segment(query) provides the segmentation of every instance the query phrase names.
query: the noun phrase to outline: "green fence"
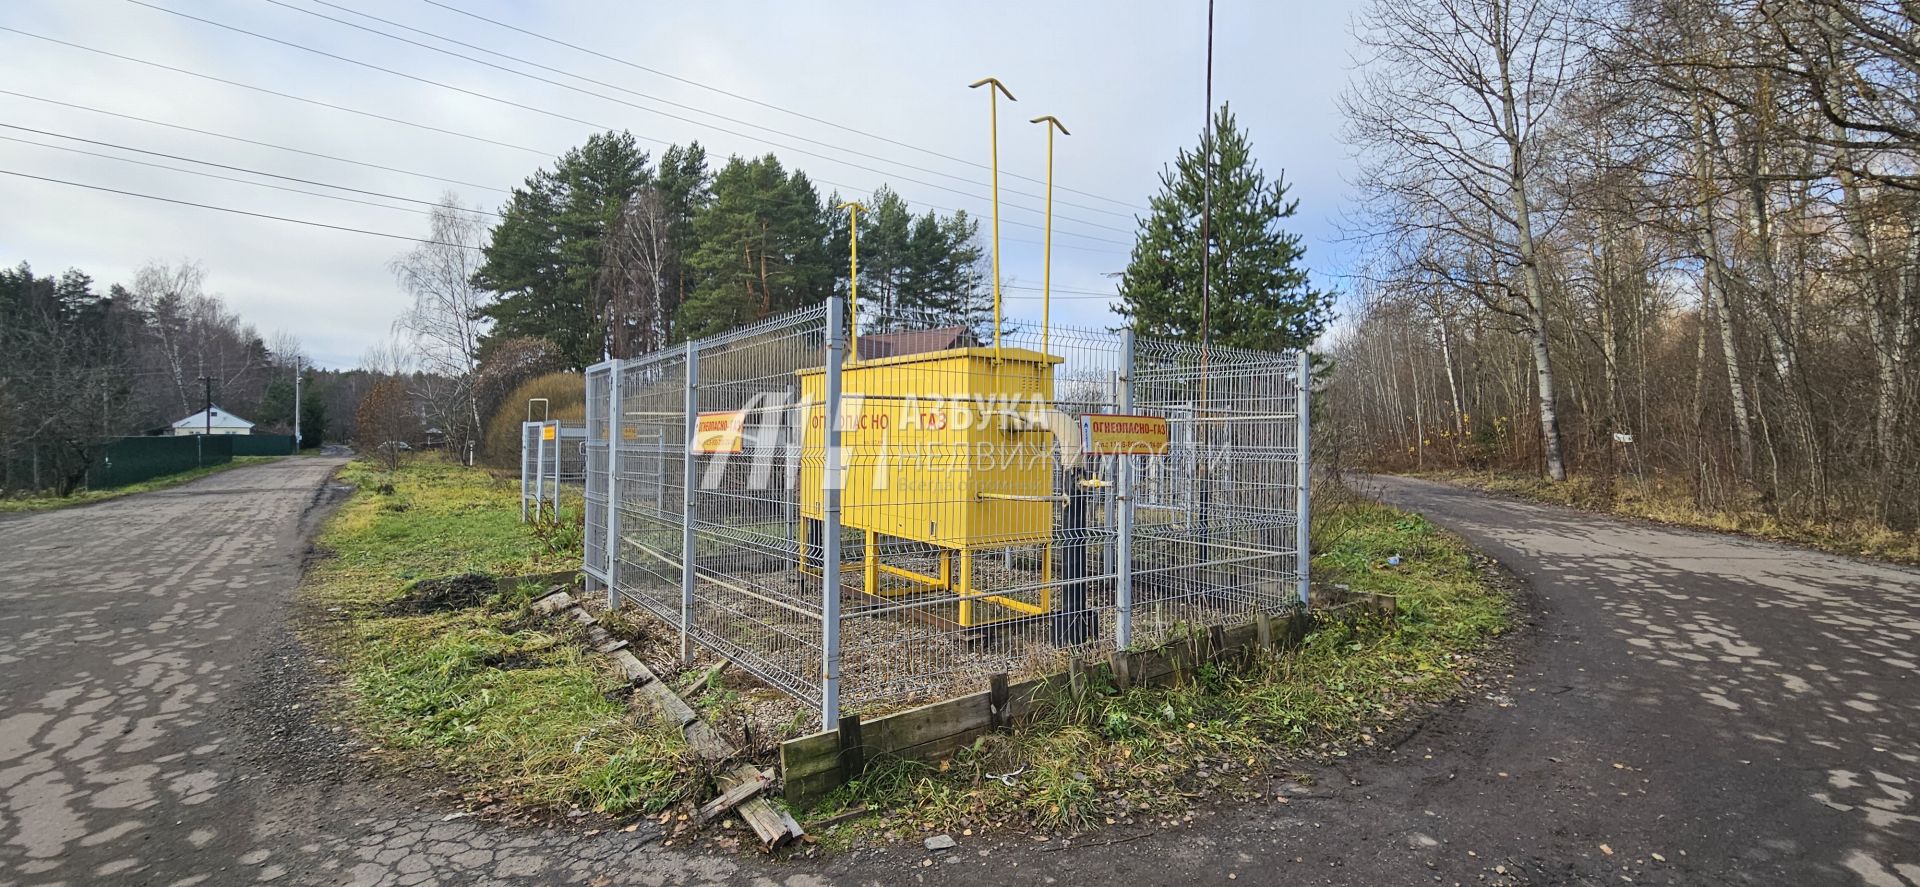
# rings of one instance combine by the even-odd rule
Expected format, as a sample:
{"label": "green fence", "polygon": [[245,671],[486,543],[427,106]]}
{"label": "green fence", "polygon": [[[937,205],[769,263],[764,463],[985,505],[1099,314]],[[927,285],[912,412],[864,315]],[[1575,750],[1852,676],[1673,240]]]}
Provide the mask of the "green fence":
{"label": "green fence", "polygon": [[293,435],[265,434],[231,435],[233,456],[281,456],[293,454]]}
{"label": "green fence", "polygon": [[[128,437],[110,444],[101,458],[89,472],[88,485],[90,489],[108,489],[205,466],[228,463],[237,452],[248,452],[234,444],[241,436],[227,435]],[[283,436],[266,436],[280,439],[284,448],[287,438]]]}

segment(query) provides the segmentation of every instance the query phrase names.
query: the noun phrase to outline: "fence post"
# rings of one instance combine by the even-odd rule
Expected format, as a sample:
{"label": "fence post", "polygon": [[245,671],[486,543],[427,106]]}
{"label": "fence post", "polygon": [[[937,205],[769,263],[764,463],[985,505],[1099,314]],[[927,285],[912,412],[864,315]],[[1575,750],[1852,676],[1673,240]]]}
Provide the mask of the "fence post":
{"label": "fence post", "polygon": [[[1115,557],[1116,575],[1116,649],[1124,651],[1130,647],[1133,597],[1133,539],[1135,506],[1133,488],[1136,458],[1132,453],[1123,453],[1119,458],[1118,498],[1119,508]],[[1122,332],[1122,374],[1120,380],[1121,413],[1130,414],[1134,408],[1134,374],[1135,334],[1130,328]]]}
{"label": "fence post", "polygon": [[613,357],[609,370],[608,399],[605,425],[607,437],[605,504],[604,520],[606,525],[605,558],[603,572],[606,579],[609,609],[618,609],[620,605],[618,579],[620,534],[619,519],[619,453],[621,441],[622,400],[620,392],[622,361]]}
{"label": "fence post", "polygon": [[551,479],[552,483],[551,518],[556,525],[560,521],[561,489],[561,475],[564,456],[565,439],[561,429],[561,421],[553,420],[551,424],[553,435]]}
{"label": "fence post", "polygon": [[528,424],[523,422],[521,432],[520,489],[520,517],[522,524],[528,521],[528,459],[529,455],[528,440]]}
{"label": "fence post", "polygon": [[1297,461],[1296,548],[1298,599],[1303,608],[1309,605],[1311,475],[1310,470],[1310,425],[1311,381],[1310,356],[1303,346],[1298,352],[1296,407],[1297,419]]}
{"label": "fence post", "polygon": [[544,422],[536,432],[536,448],[534,496],[534,521],[541,521],[546,502],[545,470],[547,447]]}
{"label": "fence post", "polygon": [[829,297],[826,320],[828,340],[825,363],[824,444],[822,480],[822,594],[821,609],[822,631],[821,710],[822,730],[831,729],[840,719],[839,686],[841,664],[840,633],[841,488],[843,484],[841,446],[842,365],[847,347],[843,322],[845,306],[840,296]]}
{"label": "fence post", "polygon": [[696,340],[686,342],[686,375],[684,412],[681,601],[680,631],[681,635],[681,661],[691,664],[693,651],[690,637],[695,586],[695,535],[697,470],[694,445],[698,421],[699,404],[698,389],[699,380],[698,369],[699,349]]}

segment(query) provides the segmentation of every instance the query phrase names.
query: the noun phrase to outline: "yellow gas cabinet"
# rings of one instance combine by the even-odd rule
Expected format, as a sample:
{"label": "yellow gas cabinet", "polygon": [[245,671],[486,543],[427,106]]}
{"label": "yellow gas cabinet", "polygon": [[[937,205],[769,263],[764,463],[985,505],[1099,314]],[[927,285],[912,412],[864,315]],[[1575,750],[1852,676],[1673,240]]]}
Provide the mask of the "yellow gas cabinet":
{"label": "yellow gas cabinet", "polygon": [[[1054,396],[1053,369],[1064,359],[1025,348],[963,347],[849,362],[842,370],[843,527],[863,531],[866,543],[860,563],[847,565],[862,572],[861,588],[869,595],[888,598],[930,590],[950,592],[958,598],[957,622],[964,627],[1049,612],[1054,512],[1055,437],[1047,424]],[[822,520],[822,476],[825,435],[825,375],[822,367],[798,370],[803,397],[811,406],[804,426],[799,509],[804,525]],[[982,553],[1029,546],[1041,548],[1040,593],[979,595],[976,589],[976,558]],[[887,562],[886,551],[920,547],[887,544],[889,539],[923,543],[937,552],[938,575]],[[891,590],[880,581],[882,574],[904,580],[910,591]]]}

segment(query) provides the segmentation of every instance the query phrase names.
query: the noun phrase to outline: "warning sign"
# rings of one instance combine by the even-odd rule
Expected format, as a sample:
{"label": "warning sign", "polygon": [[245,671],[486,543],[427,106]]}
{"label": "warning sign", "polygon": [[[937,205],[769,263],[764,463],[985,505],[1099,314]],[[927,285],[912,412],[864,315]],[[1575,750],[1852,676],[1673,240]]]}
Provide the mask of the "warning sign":
{"label": "warning sign", "polygon": [[1081,434],[1084,452],[1097,455],[1163,455],[1167,452],[1169,437],[1168,421],[1161,416],[1113,414],[1088,414],[1081,417]]}
{"label": "warning sign", "polygon": [[553,425],[546,425],[542,427],[542,439],[548,441],[552,441],[556,439],[557,426]]}
{"label": "warning sign", "polygon": [[691,452],[698,454],[736,454],[742,452],[743,430],[746,418],[746,411],[702,412],[697,418],[694,436],[690,448]]}

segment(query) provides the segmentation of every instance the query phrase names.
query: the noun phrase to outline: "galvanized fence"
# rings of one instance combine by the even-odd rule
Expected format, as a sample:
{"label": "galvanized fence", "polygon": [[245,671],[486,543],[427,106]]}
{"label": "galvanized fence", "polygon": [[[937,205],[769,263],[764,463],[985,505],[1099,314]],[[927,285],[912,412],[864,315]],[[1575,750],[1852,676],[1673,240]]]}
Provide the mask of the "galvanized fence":
{"label": "galvanized fence", "polygon": [[[589,475],[589,445],[587,427],[584,423],[548,420],[537,422],[523,422],[521,438],[520,507],[522,521],[559,520],[563,487],[577,487],[587,484]],[[590,504],[587,509],[590,520],[594,509]],[[605,505],[602,501],[600,511],[604,515]],[[597,556],[604,560],[604,551]]]}
{"label": "galvanized fence", "polygon": [[868,712],[980,689],[993,673],[1034,674],[1058,670],[1066,658],[1159,643],[1184,629],[1239,622],[1305,604],[1306,580],[1306,355],[1212,348],[1109,332],[1028,326],[994,337],[991,331],[894,321],[887,332],[854,337],[837,301],[632,360],[606,362],[588,370],[587,483],[587,573],[609,589],[609,605],[636,604],[680,630],[683,657],[704,646],[819,710],[829,726],[844,706]]}

